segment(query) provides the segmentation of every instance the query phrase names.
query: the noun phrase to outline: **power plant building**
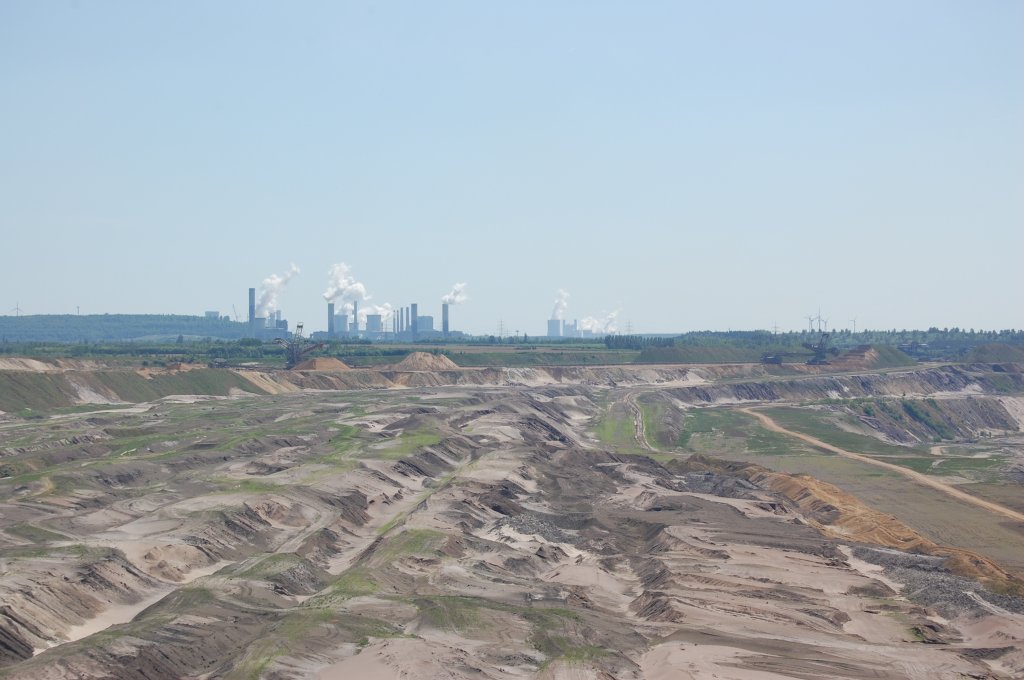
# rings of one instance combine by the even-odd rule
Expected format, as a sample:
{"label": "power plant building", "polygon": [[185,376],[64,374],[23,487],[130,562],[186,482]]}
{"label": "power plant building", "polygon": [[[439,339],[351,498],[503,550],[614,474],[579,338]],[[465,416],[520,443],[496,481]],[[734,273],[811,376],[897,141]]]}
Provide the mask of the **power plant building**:
{"label": "power plant building", "polygon": [[560,319],[550,319],[547,323],[547,337],[562,337],[563,333],[563,321]]}

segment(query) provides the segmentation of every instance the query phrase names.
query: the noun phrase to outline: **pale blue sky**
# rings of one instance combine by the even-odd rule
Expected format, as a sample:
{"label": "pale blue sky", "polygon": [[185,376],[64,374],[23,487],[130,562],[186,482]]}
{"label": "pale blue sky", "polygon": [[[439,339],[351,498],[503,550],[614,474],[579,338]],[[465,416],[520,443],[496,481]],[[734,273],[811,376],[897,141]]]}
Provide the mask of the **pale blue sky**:
{"label": "pale blue sky", "polygon": [[569,319],[615,311],[637,331],[662,332],[709,328],[799,328],[818,306],[833,325],[866,327],[1024,327],[1024,2],[752,2],[61,2],[4,0],[0,7],[0,228],[3,238],[0,314],[18,304],[29,313],[98,312],[200,313],[207,308],[245,313],[246,288],[294,263],[303,270],[279,296],[286,316],[313,329],[325,328],[322,294],[331,264],[346,261],[377,303],[420,303],[422,313],[439,313],[439,298],[457,281],[468,282],[469,301],[454,311],[457,328],[493,333],[502,318],[507,329],[542,334],[558,288],[570,291]]}

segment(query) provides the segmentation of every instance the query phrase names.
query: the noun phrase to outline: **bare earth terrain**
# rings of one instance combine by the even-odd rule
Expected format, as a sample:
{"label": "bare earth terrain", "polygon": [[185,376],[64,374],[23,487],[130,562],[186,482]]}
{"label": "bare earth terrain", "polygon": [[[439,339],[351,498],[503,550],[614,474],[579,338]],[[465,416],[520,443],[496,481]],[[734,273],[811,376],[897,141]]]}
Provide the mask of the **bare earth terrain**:
{"label": "bare earth terrain", "polygon": [[[387,371],[352,369],[292,372],[197,371],[171,375],[107,374],[101,366],[13,362],[0,377],[53,406],[0,417],[0,676],[15,678],[649,678],[1012,678],[1024,676],[1024,513],[1019,494],[1024,476],[1024,380],[1017,366],[925,367],[873,373],[770,375],[755,367],[645,367],[459,370],[422,358]],[[132,400],[142,379],[146,390],[192,386],[195,393]]]}

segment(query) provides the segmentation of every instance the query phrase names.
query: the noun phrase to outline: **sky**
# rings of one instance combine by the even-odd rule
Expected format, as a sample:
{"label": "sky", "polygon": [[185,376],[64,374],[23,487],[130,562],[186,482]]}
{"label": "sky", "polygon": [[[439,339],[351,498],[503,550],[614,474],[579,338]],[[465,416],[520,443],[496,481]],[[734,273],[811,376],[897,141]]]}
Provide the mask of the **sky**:
{"label": "sky", "polygon": [[4,0],[0,10],[0,314],[85,313],[247,313],[247,288],[300,269],[276,297],[285,317],[312,330],[326,329],[325,292],[332,266],[343,261],[376,305],[419,303],[420,313],[440,317],[440,298],[464,281],[467,299],[452,309],[453,327],[473,333],[544,333],[560,288],[569,294],[566,319],[616,316],[618,331],[658,333],[705,329],[800,329],[818,309],[831,327],[884,328],[1024,328],[1024,3],[1011,0],[725,1],[321,2]]}

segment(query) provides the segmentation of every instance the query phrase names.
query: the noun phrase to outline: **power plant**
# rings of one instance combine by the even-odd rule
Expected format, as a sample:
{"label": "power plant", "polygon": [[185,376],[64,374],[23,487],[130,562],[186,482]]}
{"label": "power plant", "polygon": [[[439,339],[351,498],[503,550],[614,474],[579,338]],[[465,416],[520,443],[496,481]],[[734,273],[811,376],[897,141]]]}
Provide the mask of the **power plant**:
{"label": "power plant", "polygon": [[381,341],[414,342],[422,340],[431,341],[453,338],[467,337],[463,332],[451,330],[450,303],[442,303],[441,312],[442,325],[440,329],[435,329],[435,316],[419,314],[419,303],[411,303],[407,306],[395,308],[386,307],[377,313],[363,313],[361,322],[358,301],[353,301],[351,317],[347,312],[337,312],[336,304],[332,301],[327,303],[327,331],[312,333],[311,338],[317,340],[344,339],[360,339]]}

